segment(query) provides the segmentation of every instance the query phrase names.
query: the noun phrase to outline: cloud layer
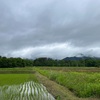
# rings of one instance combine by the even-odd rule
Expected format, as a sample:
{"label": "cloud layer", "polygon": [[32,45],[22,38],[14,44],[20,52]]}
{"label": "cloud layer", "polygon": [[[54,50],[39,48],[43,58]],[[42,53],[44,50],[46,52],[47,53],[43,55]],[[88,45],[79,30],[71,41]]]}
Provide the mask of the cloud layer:
{"label": "cloud layer", "polygon": [[59,59],[68,56],[74,56],[78,54],[79,53],[83,53],[89,55],[96,56],[100,56],[100,4],[100,0],[61,0],[49,0],[51,1],[43,0],[13,0],[0,0],[0,55],[19,57],[34,58],[42,56],[45,56]]}

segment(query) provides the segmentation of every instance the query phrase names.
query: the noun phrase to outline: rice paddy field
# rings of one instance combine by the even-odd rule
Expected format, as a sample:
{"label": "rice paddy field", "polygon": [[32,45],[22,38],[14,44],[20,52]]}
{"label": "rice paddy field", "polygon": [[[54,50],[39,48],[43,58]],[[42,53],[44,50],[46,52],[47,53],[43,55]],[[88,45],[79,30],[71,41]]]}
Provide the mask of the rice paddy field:
{"label": "rice paddy field", "polygon": [[[14,69],[10,68],[12,69],[1,69],[0,72],[1,70],[0,79],[0,100],[55,100],[53,96],[48,92],[45,86],[44,86],[40,83],[38,81],[34,74],[34,70],[32,74],[32,72],[33,68],[19,69],[21,68]],[[26,70],[26,75],[25,73]],[[3,73],[5,74],[2,74]],[[12,73],[14,74],[11,74]]]}
{"label": "rice paddy field", "polygon": [[[57,99],[53,94],[58,93],[61,91],[58,87],[54,87],[52,87],[56,90],[54,91],[51,90],[55,90],[51,88],[53,84],[49,81],[45,81],[43,78],[45,77],[36,77],[36,74],[40,73],[39,74],[40,76],[44,76],[47,77],[48,80],[50,80],[61,86],[63,86],[65,90],[67,90],[68,89],[73,95],[71,95],[77,97],[77,99],[73,99],[73,97],[70,97],[70,99],[65,98],[64,100],[100,100],[100,68],[92,68],[94,67],[88,68],[82,68],[74,67],[70,68],[62,67],[27,67],[25,68],[14,68],[0,69],[0,100],[62,100],[58,94],[58,95]],[[51,92],[49,91],[48,93],[48,88],[49,90],[50,88]],[[38,80],[43,80],[43,82],[42,82]],[[41,83],[45,83],[48,85],[43,84]],[[50,93],[52,92],[52,94]]]}

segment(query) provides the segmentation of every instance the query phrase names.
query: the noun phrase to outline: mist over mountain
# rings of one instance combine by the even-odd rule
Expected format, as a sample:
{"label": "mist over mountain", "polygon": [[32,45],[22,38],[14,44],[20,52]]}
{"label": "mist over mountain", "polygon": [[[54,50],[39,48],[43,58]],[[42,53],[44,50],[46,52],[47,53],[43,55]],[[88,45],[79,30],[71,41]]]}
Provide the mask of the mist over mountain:
{"label": "mist over mountain", "polygon": [[89,58],[94,59],[100,59],[100,57],[77,57],[73,56],[75,57],[67,57],[61,60],[80,60],[91,59]]}

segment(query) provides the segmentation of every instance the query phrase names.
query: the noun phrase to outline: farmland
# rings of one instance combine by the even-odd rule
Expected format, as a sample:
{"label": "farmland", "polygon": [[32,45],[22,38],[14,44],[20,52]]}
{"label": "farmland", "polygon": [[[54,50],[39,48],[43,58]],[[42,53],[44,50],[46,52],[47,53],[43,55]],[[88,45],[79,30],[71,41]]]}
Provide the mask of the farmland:
{"label": "farmland", "polygon": [[[99,68],[92,68],[94,67],[88,68],[74,68],[76,67],[72,68],[66,68],[62,67],[58,68],[54,67],[56,68],[48,68],[46,67],[44,68],[37,69],[41,74],[47,77],[51,80],[54,81],[59,84],[65,87],[73,93],[74,93],[74,95],[80,98],[91,98],[90,100],[94,98],[99,98],[100,98],[100,72],[99,74],[100,70]],[[95,100],[97,99],[93,99]]]}
{"label": "farmland", "polygon": [[3,100],[34,100],[32,99],[37,100],[55,100],[53,96],[46,90],[46,87],[39,83],[36,77],[35,76],[33,69],[34,68],[17,68],[3,69],[4,68],[0,69],[1,74],[0,75],[0,99]]}
{"label": "farmland", "polygon": [[[19,87],[24,87],[24,86],[29,88],[30,86],[31,93],[28,95],[31,95],[29,100],[33,97],[35,97],[31,94],[36,92],[33,93],[31,88],[35,86],[32,84],[42,84],[48,89],[44,91],[50,91],[49,92],[45,92],[50,95],[52,94],[56,99],[59,100],[95,100],[99,100],[100,98],[100,68],[96,68],[92,67],[91,68],[83,67],[77,68],[79,67],[73,67],[69,68],[65,67],[26,67],[24,68],[10,68],[0,69],[0,92],[5,93],[5,92],[4,87],[7,90],[10,85],[11,90],[9,91],[13,91],[12,87],[16,87],[21,88]],[[51,96],[48,98],[48,95],[47,97],[48,99],[44,99],[47,100],[53,100],[55,99]],[[46,89],[43,87],[44,89],[36,89],[32,89],[38,91],[39,94],[39,90],[40,91]],[[29,91],[26,89],[24,90],[23,88],[18,90]],[[42,100],[43,97],[41,96],[40,99],[35,99],[38,100]],[[20,93],[19,93],[15,95],[18,96],[16,97],[20,96]],[[26,99],[25,98],[21,96],[22,100]],[[36,87],[39,86],[40,88],[40,85],[35,85]],[[44,92],[42,91],[41,95]],[[37,97],[34,98],[38,98],[38,95]],[[27,85],[28,83],[29,85],[29,86]],[[3,89],[4,91],[2,91]],[[50,94],[48,93],[52,93]],[[14,100],[13,98],[12,100]],[[53,99],[50,99],[51,98]]]}

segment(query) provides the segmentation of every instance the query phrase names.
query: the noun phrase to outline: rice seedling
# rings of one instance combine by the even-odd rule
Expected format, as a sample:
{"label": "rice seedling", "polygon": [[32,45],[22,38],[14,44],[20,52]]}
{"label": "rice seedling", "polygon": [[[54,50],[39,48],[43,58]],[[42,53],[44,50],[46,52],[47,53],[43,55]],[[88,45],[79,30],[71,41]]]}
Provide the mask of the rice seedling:
{"label": "rice seedling", "polygon": [[0,88],[0,99],[3,100],[55,100],[53,96],[49,93],[48,92],[44,86],[42,84],[36,83],[33,81],[28,81],[30,82],[26,82],[22,84],[18,85],[14,85],[8,86],[10,85],[2,86]]}
{"label": "rice seedling", "polygon": [[7,85],[20,84],[28,81],[32,81],[32,80],[36,82],[37,82],[37,80],[34,74],[0,74],[0,86]]}

